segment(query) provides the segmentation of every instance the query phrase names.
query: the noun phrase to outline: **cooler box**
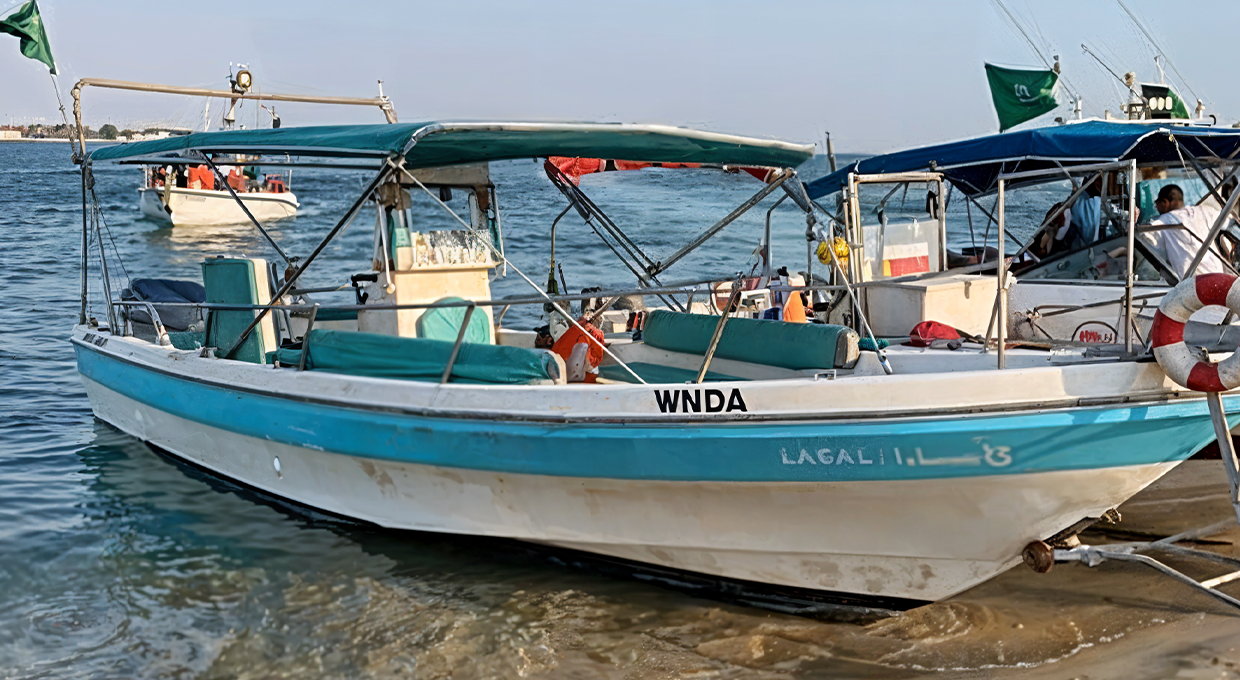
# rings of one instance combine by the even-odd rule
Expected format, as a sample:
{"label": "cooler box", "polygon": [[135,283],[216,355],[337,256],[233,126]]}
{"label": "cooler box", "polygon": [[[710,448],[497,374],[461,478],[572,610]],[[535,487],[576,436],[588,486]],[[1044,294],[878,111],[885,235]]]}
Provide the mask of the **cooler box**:
{"label": "cooler box", "polygon": [[920,322],[926,320],[938,321],[974,335],[984,335],[989,324],[997,290],[997,277],[961,274],[910,281],[894,282],[866,288],[869,314],[867,318],[875,335],[881,337],[906,336]]}

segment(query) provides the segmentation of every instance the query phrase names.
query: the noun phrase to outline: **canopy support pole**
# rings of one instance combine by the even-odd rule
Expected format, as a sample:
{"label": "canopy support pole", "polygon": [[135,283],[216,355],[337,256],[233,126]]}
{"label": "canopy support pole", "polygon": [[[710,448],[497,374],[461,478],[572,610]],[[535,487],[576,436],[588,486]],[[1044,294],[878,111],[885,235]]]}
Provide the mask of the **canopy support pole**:
{"label": "canopy support pole", "polygon": [[1133,328],[1134,320],[1133,299],[1136,276],[1134,272],[1135,262],[1135,239],[1137,219],[1136,210],[1136,186],[1137,162],[1132,158],[1129,172],[1128,193],[1128,217],[1126,251],[1126,269],[1124,303],[1125,320],[1124,339],[1126,353],[1133,354]]}
{"label": "canopy support pole", "polygon": [[[988,220],[986,227],[987,231],[984,237],[983,249],[985,247],[988,240],[989,225],[998,221],[992,212],[988,211],[974,198],[963,192],[968,201],[972,202],[983,214],[987,216]],[[1003,232],[1017,244],[1021,242],[1012,234],[1004,230]]]}
{"label": "canopy support pole", "polygon": [[473,314],[477,306],[472,304],[466,307],[456,340],[441,378],[440,384],[446,384],[450,381],[453,369],[457,359],[471,320]]}
{"label": "canopy support pole", "polygon": [[99,254],[102,280],[102,291],[105,295],[106,307],[108,318],[109,330],[116,334],[119,330],[118,318],[113,303],[109,269],[106,262],[106,251],[98,216],[99,206],[94,204],[91,211],[93,216],[92,220]]}
{"label": "canopy support pole", "polygon": [[647,269],[648,273],[653,276],[665,271],[671,266],[711,238],[719,231],[738,218],[784,184],[789,179],[796,174],[791,171],[784,171],[776,180],[770,183],[740,206],[667,258]]}
{"label": "canopy support pole", "polygon": [[[574,207],[589,227],[638,280],[638,285],[642,287],[663,286],[656,275],[648,272],[656,263],[611,220],[595,203],[558,168],[546,161],[544,168],[553,184],[570,202],[561,217]],[[672,296],[665,297],[659,295],[659,299],[674,309],[688,311]],[[636,262],[631,262],[617,250],[617,244]],[[616,243],[607,239],[609,235]]]}
{"label": "canopy support pole", "polygon": [[[1208,235],[1185,273],[1185,278],[1193,275],[1209,250],[1211,244],[1215,242],[1225,226],[1240,197],[1240,189],[1232,192],[1230,197],[1223,206]],[[1228,179],[1235,176],[1240,170],[1240,165],[1228,175]]]}
{"label": "canopy support pole", "polygon": [[739,275],[734,281],[727,303],[721,314],[704,357],[703,362],[696,376],[695,384],[701,384],[704,380],[714,355],[720,342],[726,325],[734,306],[739,302],[743,289],[743,279]]}
{"label": "canopy support pole", "polygon": [[[285,252],[261,225],[248,208],[234,189],[229,183],[212,160],[205,154],[201,154],[202,158],[230,194],[240,208],[255,227],[275,250],[287,265],[293,266],[293,262]],[[170,191],[166,186],[164,191]]]}
{"label": "canopy support pole", "polygon": [[1217,190],[1225,180],[1219,180],[1217,184],[1211,182],[1206,176],[1196,156],[1177,138],[1172,135],[1172,138],[1182,152],[1187,158],[1193,169],[1202,181],[1209,191],[1209,194],[1218,202],[1220,206],[1226,203]]}
{"label": "canopy support pole", "polygon": [[[1007,265],[1004,252],[1005,240],[1001,235],[997,240],[998,253],[997,270],[998,275],[997,298],[996,304],[998,317],[996,325],[997,345],[997,367],[1001,370],[1005,368],[1006,358],[1007,316]],[[1001,234],[1005,232],[1005,179],[998,179],[997,199],[998,227]]]}
{"label": "canopy support pole", "polygon": [[[302,264],[294,269],[272,299],[277,301],[289,291],[300,276],[343,228],[348,225],[356,214],[382,182],[396,169],[390,157],[367,187],[333,228],[315,248]],[[247,326],[240,335],[237,341],[224,353],[223,358],[230,358],[242,345],[271,308],[265,306]]]}
{"label": "canopy support pole", "polygon": [[604,344],[600,343],[567,311],[562,307],[546,292],[515,265],[507,261],[503,254],[490,242],[490,238],[481,238],[476,231],[445,203],[433,193],[415,176],[404,167],[403,162],[396,168],[415,183],[450,215],[465,227],[467,231],[481,242],[499,261],[507,262],[518,275],[552,306],[555,311],[561,314],[566,321],[582,332],[589,342],[597,343],[607,355],[637,380],[641,384],[649,384]]}
{"label": "canopy support pole", "polygon": [[[1091,184],[1100,177],[1102,173],[1098,172],[1093,175],[1086,181],[1079,184],[1070,195],[1042,224],[1035,232],[1032,239],[1017,252],[1013,257],[1018,259],[1035,243],[1042,232],[1056,219],[1065,212],[1069,210],[1071,206],[1075,201],[1086,189]],[[1067,179],[1072,180],[1070,173]]]}
{"label": "canopy support pole", "polygon": [[[771,240],[771,221],[772,213],[789,197],[785,195],[775,202],[767,212],[765,222],[763,253],[763,271],[759,286],[761,288],[765,288],[769,284],[772,274],[771,253],[772,255]],[[812,278],[806,280],[812,282]],[[806,272],[812,274],[811,270]]]}
{"label": "canopy support pole", "polygon": [[80,292],[81,296],[80,305],[79,324],[83,325],[87,323],[88,289],[88,259],[89,235],[87,204],[87,185],[90,168],[89,162],[83,161],[80,167],[81,175],[82,209],[82,227],[80,275]]}

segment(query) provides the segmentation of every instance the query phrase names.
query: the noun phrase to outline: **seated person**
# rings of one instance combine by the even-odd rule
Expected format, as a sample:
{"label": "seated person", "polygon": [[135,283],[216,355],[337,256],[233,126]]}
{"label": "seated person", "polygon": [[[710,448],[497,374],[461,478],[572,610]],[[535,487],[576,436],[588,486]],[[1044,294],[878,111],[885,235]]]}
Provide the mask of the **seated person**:
{"label": "seated person", "polygon": [[[1156,225],[1178,225],[1182,226],[1158,230],[1148,234],[1154,248],[1181,279],[1190,274],[1187,270],[1210,232],[1219,215],[1219,209],[1205,205],[1185,206],[1182,189],[1173,183],[1162,187],[1154,204],[1160,215],[1150,223]],[[1228,268],[1212,247],[1192,274],[1227,272]]]}
{"label": "seated person", "polygon": [[1102,211],[1101,186],[1100,180],[1094,180],[1086,187],[1085,191],[1075,199],[1070,209],[1071,218],[1069,228],[1064,237],[1065,242],[1073,249],[1078,249],[1099,239]]}
{"label": "seated person", "polygon": [[1074,233],[1069,217],[1069,211],[1065,210],[1061,212],[1052,221],[1050,217],[1064,204],[1060,202],[1052,206],[1047,212],[1044,218],[1045,226],[1037,237],[1037,241],[1028,250],[1040,260],[1069,249],[1069,244]]}

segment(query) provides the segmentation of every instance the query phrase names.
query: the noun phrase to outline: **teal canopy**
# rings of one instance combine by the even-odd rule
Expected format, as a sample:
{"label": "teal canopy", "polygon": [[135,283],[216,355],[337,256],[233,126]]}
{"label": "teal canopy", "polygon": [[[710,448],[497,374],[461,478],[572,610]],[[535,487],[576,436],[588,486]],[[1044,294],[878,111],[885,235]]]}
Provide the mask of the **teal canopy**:
{"label": "teal canopy", "polygon": [[567,123],[426,123],[412,123],[303,127],[194,133],[175,137],[110,146],[94,150],[89,156],[96,161],[195,151],[203,153],[286,154],[299,156],[362,157],[379,158],[403,155],[409,168],[435,167],[498,160],[555,156],[616,159],[645,162],[722,164],[775,167],[795,167],[810,157],[814,146],[658,125]]}

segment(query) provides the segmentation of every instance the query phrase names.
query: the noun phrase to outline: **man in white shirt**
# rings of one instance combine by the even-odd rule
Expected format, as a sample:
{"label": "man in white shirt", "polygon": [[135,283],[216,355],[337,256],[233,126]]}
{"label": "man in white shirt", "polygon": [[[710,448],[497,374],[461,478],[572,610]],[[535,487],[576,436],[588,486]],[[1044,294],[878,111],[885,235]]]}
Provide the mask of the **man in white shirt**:
{"label": "man in white shirt", "polygon": [[[1154,247],[1181,279],[1189,274],[1188,269],[1211,230],[1219,215],[1219,209],[1207,205],[1184,206],[1182,189],[1173,183],[1162,187],[1155,202],[1155,207],[1161,215],[1150,223],[1154,225],[1181,225],[1149,233]],[[1211,248],[1193,274],[1222,273],[1227,271],[1215,248]]]}

